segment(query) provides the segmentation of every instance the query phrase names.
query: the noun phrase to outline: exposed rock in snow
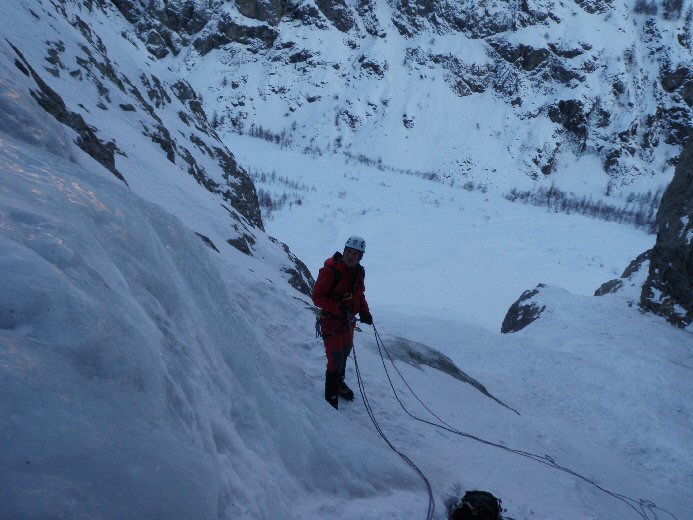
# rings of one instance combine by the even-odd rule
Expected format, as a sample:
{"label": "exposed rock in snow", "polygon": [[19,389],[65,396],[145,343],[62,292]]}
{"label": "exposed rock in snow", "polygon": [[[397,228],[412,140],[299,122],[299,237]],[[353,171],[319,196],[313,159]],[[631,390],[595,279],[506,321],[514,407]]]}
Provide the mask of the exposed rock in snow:
{"label": "exposed rock in snow", "polygon": [[681,67],[674,71],[662,71],[661,83],[663,89],[667,92],[673,92],[683,86],[685,82],[688,83],[690,74],[688,67]]}
{"label": "exposed rock in snow", "polygon": [[[671,176],[673,159],[693,127],[693,81],[690,70],[691,4],[683,2],[651,12],[609,0],[580,0],[577,5],[553,0],[520,2],[455,0],[409,2],[402,0],[237,0],[228,3],[221,0],[116,0],[117,5],[147,49],[159,58],[177,53],[186,63],[180,68],[199,91],[210,91],[204,105],[215,114],[219,132],[247,132],[254,125],[277,135],[291,135],[287,145],[317,153],[347,151],[376,160],[369,146],[377,138],[383,164],[439,172],[446,176],[471,175],[488,182],[494,169],[518,172],[536,181],[554,173],[556,165],[586,154],[597,156],[616,191],[643,175]],[[464,149],[453,136],[465,135],[478,143],[487,114],[502,114],[489,119],[491,143]],[[400,121],[403,113],[416,122],[416,131],[390,132],[394,119]],[[442,121],[450,138],[426,144]],[[475,113],[479,102],[488,108],[481,117]],[[431,154],[421,153],[413,142],[421,143]],[[383,91],[383,85],[399,85],[394,92]],[[536,158],[536,150],[544,150],[548,158]],[[239,86],[226,89],[229,80]],[[463,116],[448,121],[450,114]],[[476,167],[460,169],[462,163]],[[432,92],[437,103],[428,100]]]}
{"label": "exposed rock in snow", "polygon": [[83,117],[79,114],[68,110],[62,98],[46,84],[17,48],[10,44],[18,57],[15,61],[16,67],[24,74],[31,77],[35,83],[37,89],[30,92],[42,108],[60,122],[73,129],[78,135],[75,143],[85,152],[105,167],[119,179],[127,184],[123,176],[115,166],[115,153],[118,149],[113,142],[105,143],[97,136],[95,130],[85,122]]}
{"label": "exposed rock in snow", "polygon": [[[201,98],[189,83],[152,59],[123,29],[131,23],[140,29],[148,23],[164,23],[176,36],[171,42],[190,44],[190,35],[202,29],[210,15],[207,2],[135,2],[123,0],[110,4],[86,2],[82,4],[65,2],[33,8],[27,21],[20,17],[5,31],[6,41],[0,42],[3,62],[14,63],[6,73],[20,78],[10,99],[22,99],[24,93],[31,95],[42,109],[75,132],[74,142],[85,152],[121,180],[125,180],[137,192],[166,207],[190,202],[163,199],[146,183],[157,177],[162,183],[177,180],[179,174],[188,175],[209,194],[217,198],[216,209],[228,219],[228,226],[214,246],[233,245],[250,254],[271,257],[290,285],[304,291],[311,281],[310,275],[301,262],[284,247],[277,247],[261,232],[264,228],[253,182],[221,140],[208,120]],[[44,42],[31,46],[21,37],[23,24],[45,24],[49,31]],[[213,236],[212,231],[199,222],[186,222],[190,227],[205,236]],[[5,117],[15,117],[18,109],[8,102]]]}
{"label": "exposed rock in snow", "polygon": [[398,360],[416,367],[423,365],[439,370],[447,374],[456,379],[472,386],[480,392],[503,406],[517,413],[517,411],[507,405],[489,392],[484,385],[461,370],[455,365],[453,361],[439,351],[424,344],[402,337],[385,338],[387,352],[393,360]]}
{"label": "exposed rock in snow", "polygon": [[488,40],[491,46],[500,54],[503,59],[512,64],[517,65],[527,72],[535,70],[540,65],[547,60],[550,54],[547,49],[535,49],[531,46],[523,44],[515,45],[501,38]]}
{"label": "exposed rock in snow", "polygon": [[641,307],[664,316],[674,325],[684,327],[693,322],[693,139],[691,139],[680,155],[674,178],[664,194],[657,216],[657,223],[659,230],[656,243],[652,251],[648,278],[642,290]]}
{"label": "exposed rock in snow", "polygon": [[246,24],[241,23],[229,16],[223,16],[217,20],[216,25],[210,24],[200,36],[194,40],[193,45],[200,54],[204,55],[215,49],[227,44],[235,42],[247,46],[257,52],[261,50],[271,48],[278,36],[278,32],[273,28],[268,25]]}
{"label": "exposed rock in snow", "polygon": [[277,25],[284,14],[287,4],[286,0],[236,0],[236,5],[241,13],[245,16],[265,22],[273,26]]}
{"label": "exposed rock in snow", "polygon": [[353,15],[345,0],[315,0],[316,5],[328,20],[341,32],[349,32],[355,25],[355,20]]}
{"label": "exposed rock in snow", "polygon": [[315,282],[310,271],[303,261],[302,261],[292,253],[287,245],[270,236],[270,240],[281,246],[293,264],[293,266],[288,268],[284,268],[281,270],[290,276],[288,280],[289,284],[297,290],[305,295],[310,296]]}
{"label": "exposed rock in snow", "polygon": [[581,144],[581,147],[584,148],[587,137],[587,117],[584,111],[584,107],[582,102],[578,100],[562,100],[557,103],[549,107],[548,112],[549,118],[554,122],[559,124],[575,136]]}
{"label": "exposed rock in snow", "polygon": [[576,3],[582,7],[586,11],[591,14],[598,13],[603,13],[608,11],[612,6],[612,0],[576,0]]}
{"label": "exposed rock in snow", "polygon": [[610,280],[601,285],[594,293],[595,296],[601,296],[625,291],[629,289],[635,299],[639,298],[642,286],[647,275],[651,253],[651,249],[642,253],[627,266],[620,278]]}
{"label": "exposed rock in snow", "polygon": [[501,333],[510,333],[520,331],[539,318],[547,307],[539,302],[534,298],[541,292],[539,291],[547,286],[539,284],[535,289],[524,291],[517,301],[512,304],[507,313],[503,321],[501,328]]}

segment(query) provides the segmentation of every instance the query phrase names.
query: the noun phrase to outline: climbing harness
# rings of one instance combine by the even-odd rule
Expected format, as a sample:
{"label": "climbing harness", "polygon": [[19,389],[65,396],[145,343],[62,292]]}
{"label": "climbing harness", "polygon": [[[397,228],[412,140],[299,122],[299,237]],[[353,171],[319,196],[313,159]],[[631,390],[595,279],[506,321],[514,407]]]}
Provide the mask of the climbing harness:
{"label": "climbing harness", "polygon": [[[657,506],[653,501],[646,499],[636,499],[606,489],[593,480],[586,477],[564,466],[558,464],[554,458],[549,455],[540,455],[525,451],[511,448],[482,438],[457,429],[450,425],[433,412],[417,395],[404,378],[384,344],[374,324],[373,326],[376,342],[386,375],[397,401],[407,415],[416,420],[455,434],[474,440],[483,444],[501,449],[527,458],[569,474],[595,487],[601,491],[619,500],[629,506],[644,520],[658,520],[657,510],[669,515],[673,520],[679,520],[673,513]],[[430,421],[416,416],[409,412],[401,400],[395,388],[386,365],[383,350],[393,367],[408,389],[414,397],[434,418],[438,420],[439,424]],[[354,354],[354,359],[358,374],[358,368]]]}
{"label": "climbing harness", "polygon": [[[335,293],[335,289],[342,277],[342,272],[338,269],[332,266],[324,266],[332,271],[333,281],[330,290],[328,294],[336,300],[344,302],[351,300],[358,284],[365,276],[365,271],[363,267],[359,265],[358,270],[353,279],[351,291],[341,294]],[[331,313],[321,310],[316,316],[315,328],[316,338],[328,338],[342,332],[346,326],[344,323],[338,328],[329,333],[325,333],[322,326],[321,317],[329,318],[336,321],[342,319],[342,316]]]}

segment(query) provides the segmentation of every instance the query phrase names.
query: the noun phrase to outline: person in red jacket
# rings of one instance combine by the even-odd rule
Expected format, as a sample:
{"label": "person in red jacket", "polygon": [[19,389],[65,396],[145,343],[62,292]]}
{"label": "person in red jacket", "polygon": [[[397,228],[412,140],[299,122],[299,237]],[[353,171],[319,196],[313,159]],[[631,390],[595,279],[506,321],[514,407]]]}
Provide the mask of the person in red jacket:
{"label": "person in red jacket", "polygon": [[365,271],[360,262],[365,252],[365,239],[354,235],[347,240],[343,253],[336,252],[333,256],[326,260],[320,271],[312,293],[313,302],[321,309],[318,326],[325,346],[327,361],[325,380],[325,399],[337,410],[339,396],[347,400],[353,400],[355,394],[344,381],[346,361],[353,347],[353,335],[356,322],[355,315],[359,314],[361,323],[372,324],[373,322],[365,296]]}

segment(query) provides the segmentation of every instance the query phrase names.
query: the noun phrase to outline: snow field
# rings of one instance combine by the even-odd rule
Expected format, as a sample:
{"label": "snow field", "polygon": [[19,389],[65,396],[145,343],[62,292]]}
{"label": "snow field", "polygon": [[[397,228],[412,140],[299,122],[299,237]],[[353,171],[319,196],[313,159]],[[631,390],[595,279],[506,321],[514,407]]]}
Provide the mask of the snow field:
{"label": "snow field", "polygon": [[[591,295],[604,281],[619,276],[630,260],[654,244],[654,236],[629,227],[573,215],[549,215],[546,209],[514,204],[503,199],[499,190],[469,192],[461,188],[352,163],[345,163],[333,156],[313,158],[292,151],[278,150],[261,140],[243,136],[226,138],[241,164],[268,173],[272,172],[316,190],[295,192],[304,202],[281,210],[267,219],[268,231],[287,243],[317,277],[317,270],[331,253],[342,248],[347,236],[358,234],[366,237],[368,250],[365,260],[369,301],[380,307],[404,307],[420,315],[451,315],[497,331],[508,308],[523,291],[542,283],[560,286],[579,294]],[[257,183],[258,187],[273,193],[275,198],[293,191],[280,183],[268,184]]]}
{"label": "snow field", "polygon": [[[127,154],[115,158],[132,189],[128,189],[71,143],[76,136],[44,113],[29,94],[32,83],[15,68],[13,53],[3,41],[0,48],[0,375],[0,468],[0,516],[11,518],[281,518],[410,519],[424,516],[427,499],[423,485],[377,436],[358,398],[336,413],[322,401],[324,358],[320,341],[314,339],[310,301],[289,287],[278,271],[287,261],[259,230],[253,258],[224,243],[233,233],[226,209],[186,173],[166,160],[159,146],[142,137],[138,126],[112,107],[100,132]],[[453,141],[477,131],[474,122],[482,120],[481,137],[458,145],[487,158],[478,164],[489,191],[471,191],[345,161],[340,156],[313,157],[275,148],[260,140],[228,134],[227,143],[243,165],[278,174],[317,189],[299,193],[303,202],[275,211],[266,222],[269,233],[284,241],[316,274],[323,261],[354,232],[367,238],[367,291],[378,327],[387,343],[400,336],[437,348],[522,415],[518,416],[462,382],[431,368],[397,364],[418,395],[452,425],[492,441],[544,454],[619,493],[649,498],[684,520],[693,508],[691,393],[691,336],[629,306],[627,296],[590,297],[596,286],[618,275],[632,258],[652,245],[655,238],[635,229],[513,204],[501,198],[510,176],[493,177],[490,164],[508,156],[497,136],[502,116],[488,117],[480,104],[448,134]],[[414,422],[397,408],[367,326],[356,346],[369,397],[387,435],[432,479],[440,518],[452,486],[488,489],[500,496],[514,519],[639,519],[632,509],[584,482],[528,460]],[[430,168],[431,157],[444,157],[415,136],[428,135],[446,113],[446,105],[425,101],[430,117],[418,119],[405,155],[396,145],[404,134],[398,112],[382,124],[394,137],[382,143],[378,127],[352,149],[397,157],[403,167]],[[149,67],[166,83],[178,76],[119,39],[126,23],[68,2],[65,9],[86,19],[104,40],[114,65],[134,79]],[[62,60],[73,63],[81,38],[64,19],[44,16],[40,25],[23,11],[4,27],[33,64],[43,63],[46,50],[24,34],[60,34],[67,44]],[[546,315],[516,336],[497,333],[506,308],[525,290],[545,281]],[[63,73],[60,81],[39,71],[75,111],[80,102],[87,122],[98,120],[96,89]],[[600,192],[589,158],[575,163],[580,181],[558,174],[574,191]],[[402,111],[417,108],[418,99],[447,99],[433,80],[396,100]],[[271,78],[258,63],[246,66],[252,80],[264,88]],[[256,119],[271,123],[288,108],[279,101]],[[333,118],[321,128],[309,114],[304,121],[332,138]],[[401,83],[371,83],[389,97]],[[163,123],[173,125],[179,105],[174,99]],[[435,48],[456,50],[459,43],[440,38]],[[222,252],[206,247],[194,232],[207,235]],[[478,59],[479,47],[464,47],[470,59]],[[113,89],[113,105],[130,100]],[[521,126],[503,127],[510,136],[522,134]],[[265,185],[278,196],[290,187]],[[409,396],[404,399],[418,413],[423,413]],[[351,365],[348,380],[356,387]]]}
{"label": "snow field", "polygon": [[[334,157],[312,158],[272,147],[261,140],[239,137],[229,140],[241,163],[312,188],[298,193],[303,203],[272,211],[266,221],[267,231],[288,243],[313,271],[353,233],[366,237],[366,291],[377,325],[386,338],[400,336],[438,348],[497,397],[522,413],[519,418],[464,384],[436,371],[404,368],[407,379],[445,418],[461,429],[507,446],[553,456],[559,463],[619,494],[651,499],[685,519],[690,503],[686,490],[691,482],[690,409],[680,398],[693,390],[685,377],[691,363],[689,334],[671,328],[659,318],[641,314],[629,304],[638,297],[636,287],[625,293],[598,298],[591,295],[602,282],[619,276],[630,260],[653,245],[654,237],[631,227],[509,203],[495,190],[473,191],[344,162]],[[440,495],[456,484],[498,492],[512,516],[531,518],[636,518],[633,509],[583,481],[522,458],[413,423],[398,406],[384,377],[372,336],[359,333],[356,344],[370,399],[395,443],[424,468]],[[540,282],[559,287],[545,289],[548,309],[540,320],[521,333],[505,336],[498,334],[505,311],[521,292]],[[292,191],[282,182],[257,185],[277,195]],[[311,363],[320,368],[321,353],[312,353]],[[349,516],[353,504],[342,511]]]}

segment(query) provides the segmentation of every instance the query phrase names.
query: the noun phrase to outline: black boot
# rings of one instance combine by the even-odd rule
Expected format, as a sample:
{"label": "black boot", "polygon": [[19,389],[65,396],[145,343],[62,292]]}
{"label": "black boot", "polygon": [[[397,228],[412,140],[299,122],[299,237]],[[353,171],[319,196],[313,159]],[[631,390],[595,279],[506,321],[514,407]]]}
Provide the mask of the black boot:
{"label": "black boot", "polygon": [[325,398],[328,403],[336,409],[338,409],[339,380],[339,373],[326,371],[325,378]]}
{"label": "black boot", "polygon": [[352,401],[354,398],[354,393],[350,387],[346,384],[343,378],[342,378],[339,385],[339,396],[343,398],[348,401]]}

